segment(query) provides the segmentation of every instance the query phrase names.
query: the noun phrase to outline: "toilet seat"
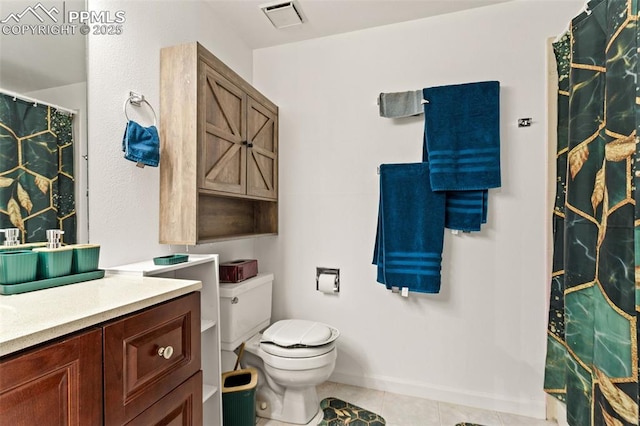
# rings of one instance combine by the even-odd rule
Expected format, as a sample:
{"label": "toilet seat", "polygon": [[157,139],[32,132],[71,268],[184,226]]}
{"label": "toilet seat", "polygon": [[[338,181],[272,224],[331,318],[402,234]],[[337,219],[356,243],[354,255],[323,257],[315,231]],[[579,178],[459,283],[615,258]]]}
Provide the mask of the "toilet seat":
{"label": "toilet seat", "polygon": [[293,357],[273,355],[264,350],[264,345],[261,344],[258,349],[257,354],[265,364],[265,367],[292,372],[297,371],[301,371],[324,368],[334,363],[337,357],[337,351],[334,345],[328,345],[332,348],[322,354],[309,357]]}
{"label": "toilet seat", "polygon": [[282,347],[272,343],[264,342],[260,342],[260,348],[265,352],[274,356],[286,358],[307,358],[319,356],[331,351],[336,347],[334,342],[324,345],[316,347],[308,347],[288,348]]}

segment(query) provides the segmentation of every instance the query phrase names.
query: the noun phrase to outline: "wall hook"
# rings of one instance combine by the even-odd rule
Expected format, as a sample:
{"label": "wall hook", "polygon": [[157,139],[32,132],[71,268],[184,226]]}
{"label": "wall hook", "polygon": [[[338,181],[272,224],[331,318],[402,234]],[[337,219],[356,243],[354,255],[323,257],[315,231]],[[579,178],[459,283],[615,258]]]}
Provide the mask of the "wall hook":
{"label": "wall hook", "polygon": [[532,118],[519,118],[518,121],[518,127],[530,127],[532,123]]}
{"label": "wall hook", "polygon": [[145,98],[144,95],[131,91],[130,90],[128,101],[133,105],[137,106],[141,106],[142,102],[145,102]]}

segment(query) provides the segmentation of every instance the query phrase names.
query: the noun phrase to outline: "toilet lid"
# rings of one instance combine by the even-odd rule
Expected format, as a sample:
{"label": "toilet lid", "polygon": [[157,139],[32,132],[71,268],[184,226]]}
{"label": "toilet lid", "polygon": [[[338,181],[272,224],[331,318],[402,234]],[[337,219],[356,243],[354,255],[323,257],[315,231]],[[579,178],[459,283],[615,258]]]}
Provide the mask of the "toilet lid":
{"label": "toilet lid", "polygon": [[338,338],[339,334],[338,330],[325,324],[313,321],[288,319],[276,322],[264,331],[261,339],[261,343],[270,343],[281,347],[288,348],[316,347],[325,345],[334,341]]}

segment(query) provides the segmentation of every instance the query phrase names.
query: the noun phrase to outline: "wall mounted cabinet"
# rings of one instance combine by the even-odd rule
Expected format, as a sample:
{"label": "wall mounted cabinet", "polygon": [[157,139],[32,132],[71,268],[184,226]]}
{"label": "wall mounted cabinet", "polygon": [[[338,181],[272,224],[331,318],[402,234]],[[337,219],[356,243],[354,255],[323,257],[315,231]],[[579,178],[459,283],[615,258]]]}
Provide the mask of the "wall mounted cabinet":
{"label": "wall mounted cabinet", "polygon": [[161,49],[160,113],[160,242],[167,244],[196,244],[243,237],[276,234],[278,223],[278,107],[198,43],[191,43]]}

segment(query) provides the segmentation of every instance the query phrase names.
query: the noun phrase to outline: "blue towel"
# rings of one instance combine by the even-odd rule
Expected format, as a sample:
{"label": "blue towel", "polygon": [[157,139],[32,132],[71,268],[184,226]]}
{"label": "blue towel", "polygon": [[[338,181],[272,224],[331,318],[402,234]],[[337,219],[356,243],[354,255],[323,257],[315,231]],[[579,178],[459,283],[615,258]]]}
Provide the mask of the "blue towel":
{"label": "blue towel", "polygon": [[487,191],[446,191],[445,210],[445,228],[467,232],[480,231],[482,224],[486,223],[487,202]]}
{"label": "blue towel", "polygon": [[155,126],[144,127],[132,120],[128,120],[122,143],[122,149],[125,153],[124,157],[129,160],[136,162],[140,166],[148,165],[153,167],[157,167],[159,162],[159,139],[158,132]]}
{"label": "blue towel", "polygon": [[[472,191],[442,191],[445,196],[445,228],[455,230],[466,232],[480,231],[482,224],[486,223],[488,206],[488,190],[474,190]],[[427,145],[426,138],[426,128],[423,143],[423,162],[428,163]]]}
{"label": "blue towel", "polygon": [[439,293],[441,281],[441,263],[444,235],[445,201],[444,193],[434,193],[430,188],[428,163],[409,163],[407,164],[384,164],[380,166],[380,194],[377,232],[373,263],[378,266],[377,282],[385,284],[388,289],[395,287],[407,287],[411,291],[426,293]]}
{"label": "blue towel", "polygon": [[432,189],[436,191],[457,190],[481,190],[501,186],[500,160],[499,95],[500,88],[498,80],[482,82],[425,88],[423,92],[424,99],[429,102],[424,105],[428,160],[430,164]]}

